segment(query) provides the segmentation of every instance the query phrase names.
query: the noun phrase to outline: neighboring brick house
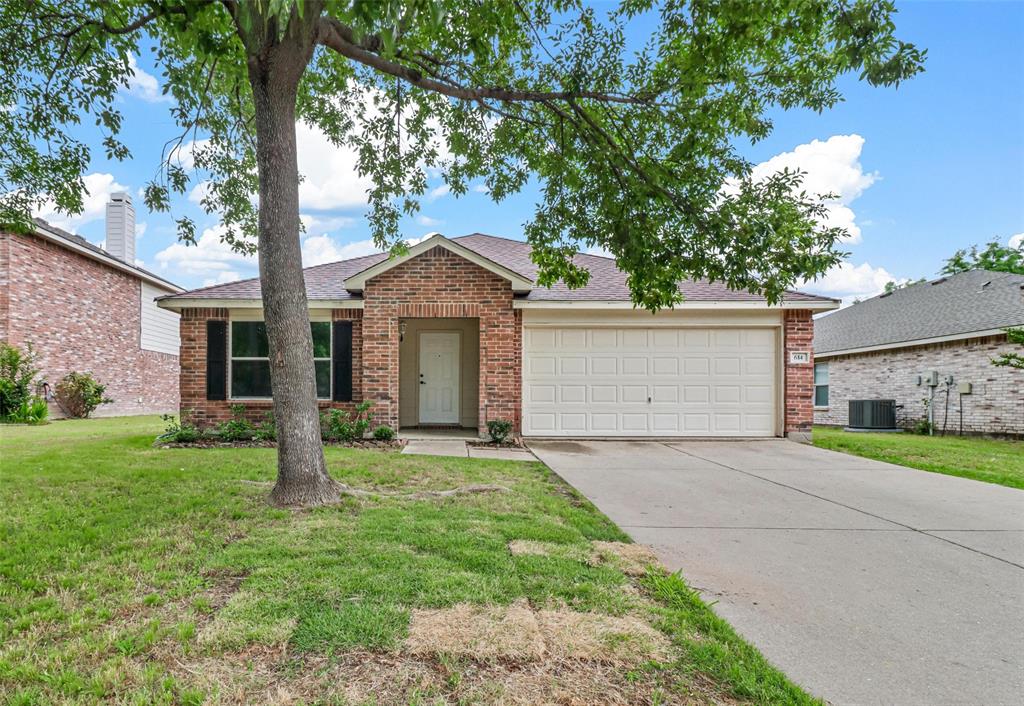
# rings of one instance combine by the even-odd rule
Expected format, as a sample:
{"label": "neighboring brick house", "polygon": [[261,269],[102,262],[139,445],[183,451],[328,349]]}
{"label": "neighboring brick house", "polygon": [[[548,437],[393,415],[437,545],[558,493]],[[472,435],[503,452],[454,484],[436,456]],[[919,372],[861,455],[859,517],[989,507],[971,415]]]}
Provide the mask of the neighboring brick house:
{"label": "neighboring brick house", "polygon": [[[106,394],[115,401],[97,408],[95,415],[111,416],[172,411],[178,407],[178,315],[156,306],[155,297],[181,292],[181,288],[134,265],[134,217],[128,195],[118,194],[108,208],[107,251],[37,219],[34,232],[22,235],[0,230],[0,341],[25,349],[29,344],[38,356],[39,378],[53,386],[70,371],[90,372],[106,386]],[[51,415],[60,417],[60,410],[51,402]]]}
{"label": "neighboring brick house", "polygon": [[[654,315],[632,308],[625,276],[610,259],[580,254],[575,260],[591,272],[590,284],[580,289],[534,286],[536,270],[527,243],[476,234],[452,239],[435,234],[397,258],[379,254],[308,268],[304,271],[314,344],[314,362],[321,407],[351,408],[360,401],[371,400],[376,421],[395,427],[459,427],[484,431],[488,420],[507,419],[524,436],[595,437],[696,436],[790,436],[806,441],[812,424],[812,313],[838,307],[834,300],[792,291],[775,307],[754,295],[703,281],[680,283],[685,303]],[[258,419],[271,409],[268,353],[258,278],[162,297],[159,306],[181,312],[181,410],[205,426],[227,418],[233,405],[242,404],[251,418]]]}
{"label": "neighboring brick house", "polygon": [[[940,384],[935,389],[934,416],[936,427],[955,433],[962,432],[1024,436],[1024,371],[992,365],[992,359],[1004,352],[1024,352],[1021,346],[1008,342],[1004,328],[1024,325],[1024,275],[974,270],[903,288],[817,318],[814,331],[816,392],[815,423],[846,426],[850,399],[894,399],[897,404],[897,424],[907,427],[928,416],[925,401],[931,397],[926,375],[935,370]],[[970,393],[961,394],[961,383],[970,383]],[[947,405],[946,380],[951,377]]]}

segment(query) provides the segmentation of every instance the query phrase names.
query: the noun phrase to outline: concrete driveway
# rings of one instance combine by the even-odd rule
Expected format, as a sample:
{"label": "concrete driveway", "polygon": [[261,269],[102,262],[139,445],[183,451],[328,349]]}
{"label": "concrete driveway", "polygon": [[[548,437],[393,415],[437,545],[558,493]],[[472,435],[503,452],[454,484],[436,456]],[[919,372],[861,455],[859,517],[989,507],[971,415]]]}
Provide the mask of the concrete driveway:
{"label": "concrete driveway", "polygon": [[653,546],[668,568],[679,571],[732,625],[792,678],[813,693],[837,704],[1021,704],[1024,693],[1024,491],[920,471],[779,440],[760,441],[626,442],[533,441],[529,446],[542,461],[584,494],[638,542]]}

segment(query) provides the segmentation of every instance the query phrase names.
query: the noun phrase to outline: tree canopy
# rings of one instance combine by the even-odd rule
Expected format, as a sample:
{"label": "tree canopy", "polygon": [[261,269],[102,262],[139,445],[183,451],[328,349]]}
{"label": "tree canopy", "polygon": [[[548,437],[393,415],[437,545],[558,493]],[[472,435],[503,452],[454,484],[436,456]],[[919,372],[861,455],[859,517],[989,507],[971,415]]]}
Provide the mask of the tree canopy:
{"label": "tree canopy", "polygon": [[[152,52],[178,124],[144,200],[151,209],[165,210],[199,179],[210,182],[202,206],[224,223],[227,240],[240,249],[253,250],[258,187],[254,102],[248,72],[270,45],[301,34],[305,61],[296,96],[296,118],[322,130],[332,142],[356,148],[360,172],[371,177],[369,220],[376,243],[385,248],[400,246],[399,218],[417,211],[430,175],[439,174],[455,195],[465,193],[472,180],[482,180],[498,202],[536,179],[544,195],[526,229],[540,268],[540,283],[582,284],[588,276],[569,259],[578,248],[606,247],[627,273],[635,302],[654,309],[678,302],[677,281],[685,277],[707,277],[778,300],[784,289],[821,274],[838,261],[842,230],[823,224],[825,195],[804,193],[799,173],[784,172],[754,183],[740,147],[770,134],[773,110],[798,108],[822,111],[841,101],[837,80],[851,71],[872,85],[893,86],[921,71],[925,52],[895,37],[893,2],[886,0],[796,0],[754,4],[732,0],[623,0],[607,10],[571,0],[512,0],[508,2],[317,0],[11,0],[0,8],[0,36],[7,54],[0,70],[0,220],[24,225],[45,198],[69,214],[82,209],[83,175],[94,155],[78,127],[95,122],[107,157],[128,160],[117,93],[132,77],[132,55]],[[636,51],[626,41],[634,22],[652,17],[654,32]],[[197,224],[179,216],[179,237],[192,241]]]}
{"label": "tree canopy", "polygon": [[993,271],[1020,274],[1024,274],[1024,239],[1017,246],[1007,245],[1002,245],[999,241],[994,239],[987,244],[981,251],[976,244],[969,249],[958,249],[946,262],[939,274],[949,275],[974,269],[983,269]]}

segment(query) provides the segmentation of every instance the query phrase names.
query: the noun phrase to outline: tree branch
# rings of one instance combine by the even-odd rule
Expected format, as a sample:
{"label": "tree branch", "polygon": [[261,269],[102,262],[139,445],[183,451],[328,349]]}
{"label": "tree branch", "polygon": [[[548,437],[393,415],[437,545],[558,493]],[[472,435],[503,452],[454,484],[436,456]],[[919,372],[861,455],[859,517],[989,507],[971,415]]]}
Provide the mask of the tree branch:
{"label": "tree branch", "polygon": [[495,87],[470,87],[425,76],[421,72],[404,65],[383,57],[371,48],[376,43],[366,44],[357,40],[352,29],[332,17],[320,17],[317,26],[317,42],[357,62],[389,75],[402,79],[415,86],[457,99],[472,101],[487,99],[514,102],[542,102],[554,100],[587,99],[608,103],[639,105],[651,105],[651,98],[586,91],[532,91]]}

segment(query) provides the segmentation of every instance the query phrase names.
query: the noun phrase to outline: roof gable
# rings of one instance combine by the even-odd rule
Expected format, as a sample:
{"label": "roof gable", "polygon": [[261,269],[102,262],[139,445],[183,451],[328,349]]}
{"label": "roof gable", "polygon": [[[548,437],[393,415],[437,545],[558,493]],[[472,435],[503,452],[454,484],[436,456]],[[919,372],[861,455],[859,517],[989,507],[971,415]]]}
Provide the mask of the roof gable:
{"label": "roof gable", "polygon": [[345,289],[351,292],[362,292],[367,281],[436,247],[441,247],[509,281],[515,294],[525,294],[533,289],[533,280],[477,252],[443,236],[436,233],[409,248],[404,255],[391,257],[376,263],[346,279],[344,283]]}

